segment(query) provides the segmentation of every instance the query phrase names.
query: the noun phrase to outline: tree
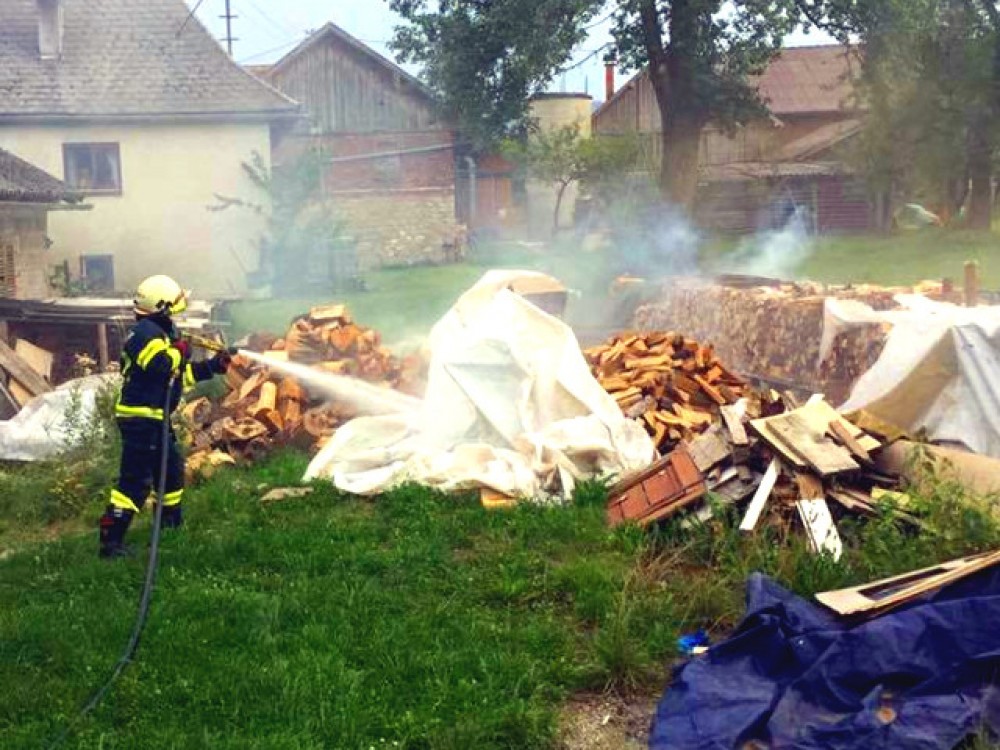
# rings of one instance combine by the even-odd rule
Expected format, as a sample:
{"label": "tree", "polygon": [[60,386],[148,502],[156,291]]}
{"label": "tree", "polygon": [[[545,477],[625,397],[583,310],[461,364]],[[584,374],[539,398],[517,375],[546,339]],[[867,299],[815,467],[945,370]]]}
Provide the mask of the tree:
{"label": "tree", "polygon": [[406,20],[407,25],[396,30],[393,46],[402,61],[422,65],[422,77],[439,96],[443,117],[457,124],[464,138],[478,151],[494,148],[506,138],[527,135],[530,123],[529,109],[531,96],[544,90],[573,51],[587,36],[587,27],[604,0],[388,0],[390,6]]}
{"label": "tree", "polygon": [[208,211],[242,210],[268,219],[266,232],[258,239],[260,255],[260,278],[272,286],[275,293],[281,295],[300,294],[317,286],[325,287],[331,283],[352,287],[359,281],[355,277],[341,279],[337,261],[350,249],[345,245],[342,229],[323,200],[322,183],[328,157],[321,149],[307,149],[279,169],[269,169],[263,157],[256,151],[241,165],[245,176],[257,189],[259,201],[215,194],[216,203],[207,207]]}
{"label": "tree", "polygon": [[865,126],[853,155],[873,191],[930,203],[950,217],[965,208],[967,226],[985,229],[991,226],[993,183],[998,143],[993,124],[1000,113],[1000,14],[990,0],[831,0],[800,3],[812,21],[837,34],[842,40],[859,39],[862,63],[858,89],[868,109]]}
{"label": "tree", "polygon": [[596,191],[628,174],[637,166],[639,151],[637,142],[632,139],[620,137],[581,137],[579,126],[569,126],[545,132],[532,134],[528,138],[508,141],[502,151],[512,161],[521,166],[530,178],[554,185],[557,191],[553,220],[553,235],[560,229],[559,221],[566,192],[574,183],[584,183],[591,189]]}
{"label": "tree", "polygon": [[768,112],[752,80],[761,74],[780,49],[784,39],[802,20],[794,0],[747,0],[727,2],[720,0],[619,0],[615,20],[615,36],[621,60],[629,67],[648,68],[661,118],[661,142],[660,189],[666,200],[690,210],[697,192],[697,170],[702,129],[710,123],[730,130]]}
{"label": "tree", "polygon": [[390,4],[408,23],[396,32],[395,47],[405,60],[423,64],[425,79],[441,96],[445,112],[480,145],[489,145],[528,126],[528,98],[548,84],[587,33],[586,25],[601,11],[611,8],[618,54],[625,65],[639,70],[648,66],[662,122],[660,184],[663,197],[688,209],[695,199],[700,135],[709,122],[731,129],[767,112],[752,81],[779,51],[784,38],[803,18],[796,0],[471,0],[390,0]]}

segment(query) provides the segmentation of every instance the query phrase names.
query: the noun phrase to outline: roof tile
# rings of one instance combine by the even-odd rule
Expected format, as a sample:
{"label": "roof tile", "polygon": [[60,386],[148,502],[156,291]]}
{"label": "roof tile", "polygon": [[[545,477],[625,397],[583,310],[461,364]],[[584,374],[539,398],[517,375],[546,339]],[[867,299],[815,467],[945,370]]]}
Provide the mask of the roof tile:
{"label": "roof tile", "polygon": [[44,60],[39,56],[36,0],[0,0],[0,117],[39,116],[277,115],[295,113],[297,105],[278,91],[250,75],[232,61],[195,17],[185,22],[189,12],[183,0],[64,0],[64,50],[60,60]]}

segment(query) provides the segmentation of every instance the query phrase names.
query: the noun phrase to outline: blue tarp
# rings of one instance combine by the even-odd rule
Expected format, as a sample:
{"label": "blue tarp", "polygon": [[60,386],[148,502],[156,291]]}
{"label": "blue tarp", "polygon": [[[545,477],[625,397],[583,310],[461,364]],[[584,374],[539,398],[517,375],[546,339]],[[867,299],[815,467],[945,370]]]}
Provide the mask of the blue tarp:
{"label": "blue tarp", "polygon": [[679,669],[658,707],[650,739],[650,750],[728,750],[758,747],[774,750],[948,750],[988,728],[1000,735],[1000,567],[995,567],[880,617],[862,622],[847,621],[798,597],[758,573],[747,582],[747,616],[732,637]]}

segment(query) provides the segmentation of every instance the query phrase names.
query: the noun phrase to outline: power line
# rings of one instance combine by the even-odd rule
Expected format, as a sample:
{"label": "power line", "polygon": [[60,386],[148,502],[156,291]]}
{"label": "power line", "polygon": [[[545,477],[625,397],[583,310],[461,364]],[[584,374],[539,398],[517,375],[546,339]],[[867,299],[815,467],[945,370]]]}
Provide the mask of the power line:
{"label": "power line", "polygon": [[256,15],[276,30],[280,32],[282,37],[287,37],[296,33],[295,31],[274,18],[256,3],[255,0],[246,0],[248,6]]}
{"label": "power line", "polygon": [[301,39],[297,38],[288,41],[277,47],[262,51],[250,56],[243,58],[238,61],[239,64],[245,64],[261,58],[276,52],[282,51],[287,49],[290,47],[299,43]]}
{"label": "power line", "polygon": [[179,37],[182,33],[191,19],[196,14],[198,10],[201,6],[205,0],[198,0],[198,1],[189,13],[180,27],[176,32],[176,36]]}

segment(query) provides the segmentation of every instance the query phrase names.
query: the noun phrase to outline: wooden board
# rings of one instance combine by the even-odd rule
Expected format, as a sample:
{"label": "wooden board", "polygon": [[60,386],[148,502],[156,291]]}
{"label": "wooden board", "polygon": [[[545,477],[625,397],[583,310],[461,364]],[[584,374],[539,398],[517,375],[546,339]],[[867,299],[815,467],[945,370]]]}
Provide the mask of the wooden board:
{"label": "wooden board", "polygon": [[51,381],[51,374],[54,356],[51,352],[39,347],[24,339],[18,339],[15,346],[15,352],[39,375],[47,381]]}
{"label": "wooden board", "polygon": [[796,477],[796,483],[799,489],[800,499],[796,504],[797,511],[806,530],[812,552],[829,554],[838,562],[843,553],[843,544],[828,505],[824,497],[825,493],[822,481],[813,475],[798,473]]}
{"label": "wooden board", "polygon": [[860,467],[847,450],[825,437],[825,430],[817,431],[796,411],[782,416],[771,418],[768,426],[773,436],[790,451],[801,458],[823,476],[856,470]]}
{"label": "wooden board", "polygon": [[11,379],[8,387],[11,394],[17,402],[24,406],[34,397],[30,392],[15,379]]}
{"label": "wooden board", "polygon": [[4,342],[0,341],[0,366],[8,372],[12,378],[20,383],[31,397],[51,391],[51,387],[42,376],[37,373],[28,362]]}
{"label": "wooden board", "polygon": [[848,430],[843,420],[832,420],[829,424],[829,428],[828,433],[841,445],[848,449],[855,459],[866,465],[871,463],[871,457],[869,453]]}
{"label": "wooden board", "polygon": [[[867,435],[859,428],[843,418],[836,410],[825,401],[820,394],[811,398],[805,406],[790,413],[800,416],[809,425],[811,432],[823,434],[828,430],[831,421],[840,421],[863,449],[870,452],[877,450],[881,447],[880,441]],[[808,464],[804,458],[786,446],[770,427],[771,420],[789,416],[788,413],[774,417],[752,420],[751,425],[759,435],[779,451],[788,462],[799,468],[805,468]]]}
{"label": "wooden board", "polygon": [[724,406],[720,408],[720,412],[723,419],[730,434],[733,444],[737,446],[745,446],[749,445],[749,440],[743,420],[746,408],[744,401],[743,403],[734,405]]}
{"label": "wooden board", "polygon": [[706,432],[687,443],[686,446],[697,467],[702,473],[706,473],[715,466],[731,457],[730,445],[723,435],[721,425],[715,425]]}
{"label": "wooden board", "polygon": [[781,470],[781,465],[779,459],[773,459],[768,468],[749,506],[740,526],[740,530],[744,532],[751,532],[755,528],[779,477]]}
{"label": "wooden board", "polygon": [[820,603],[841,615],[871,614],[882,613],[908,602],[922,595],[962,579],[1000,563],[1000,550],[947,562],[943,564],[851,588],[817,594],[816,598]]}

